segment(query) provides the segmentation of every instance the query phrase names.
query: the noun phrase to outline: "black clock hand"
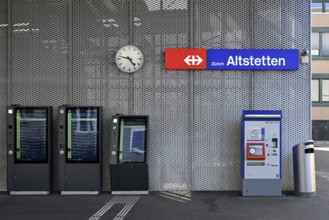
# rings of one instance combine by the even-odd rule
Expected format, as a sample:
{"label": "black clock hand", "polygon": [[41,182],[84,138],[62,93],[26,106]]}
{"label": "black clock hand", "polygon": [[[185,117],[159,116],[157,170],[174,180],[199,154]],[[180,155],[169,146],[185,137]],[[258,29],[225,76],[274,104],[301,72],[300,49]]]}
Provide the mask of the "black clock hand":
{"label": "black clock hand", "polygon": [[133,59],[128,56],[124,57],[126,56],[120,56],[119,54],[119,57],[126,59],[128,59],[134,67],[136,64],[131,60]]}
{"label": "black clock hand", "polygon": [[131,59],[127,56],[128,57],[121,56],[120,55],[118,56],[125,59],[129,59],[127,60]]}
{"label": "black clock hand", "polygon": [[134,66],[136,65],[137,64],[132,61],[132,58],[128,57],[129,62],[130,61],[133,66]]}

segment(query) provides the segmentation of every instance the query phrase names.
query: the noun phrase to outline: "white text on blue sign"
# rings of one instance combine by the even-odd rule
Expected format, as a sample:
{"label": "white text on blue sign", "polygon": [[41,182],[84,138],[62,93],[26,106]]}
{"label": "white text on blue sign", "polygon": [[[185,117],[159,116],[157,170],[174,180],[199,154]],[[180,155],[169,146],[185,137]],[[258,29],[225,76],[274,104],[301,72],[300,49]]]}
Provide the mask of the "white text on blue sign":
{"label": "white text on blue sign", "polygon": [[299,66],[299,51],[296,49],[207,49],[207,69],[212,70],[298,70]]}

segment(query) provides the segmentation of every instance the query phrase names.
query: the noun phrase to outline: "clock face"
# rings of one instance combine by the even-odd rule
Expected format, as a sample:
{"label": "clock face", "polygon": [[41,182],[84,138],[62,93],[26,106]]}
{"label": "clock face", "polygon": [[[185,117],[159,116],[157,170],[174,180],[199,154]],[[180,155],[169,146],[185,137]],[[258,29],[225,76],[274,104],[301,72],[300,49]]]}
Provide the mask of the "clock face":
{"label": "clock face", "polygon": [[127,45],[122,47],[118,50],[116,54],[115,59],[116,64],[120,70],[127,73],[131,73],[135,72],[141,68],[144,60],[142,52],[135,46],[133,45]]}

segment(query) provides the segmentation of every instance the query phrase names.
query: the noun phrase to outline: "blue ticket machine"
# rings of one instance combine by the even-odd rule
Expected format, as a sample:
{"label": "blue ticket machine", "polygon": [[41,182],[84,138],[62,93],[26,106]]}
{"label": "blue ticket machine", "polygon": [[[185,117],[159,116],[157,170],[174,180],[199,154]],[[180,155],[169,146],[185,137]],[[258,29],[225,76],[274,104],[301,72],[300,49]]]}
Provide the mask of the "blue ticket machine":
{"label": "blue ticket machine", "polygon": [[242,139],[242,196],[282,196],[282,184],[281,159],[282,155],[281,144],[282,137],[281,139],[282,130],[281,128],[282,112],[277,110],[244,110],[242,118],[243,122]]}

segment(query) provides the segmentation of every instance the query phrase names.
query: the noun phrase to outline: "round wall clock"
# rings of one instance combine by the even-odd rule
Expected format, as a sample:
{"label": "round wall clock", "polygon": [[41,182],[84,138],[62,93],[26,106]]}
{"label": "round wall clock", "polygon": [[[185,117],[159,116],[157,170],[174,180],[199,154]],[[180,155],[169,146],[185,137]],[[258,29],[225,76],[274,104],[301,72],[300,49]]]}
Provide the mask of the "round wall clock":
{"label": "round wall clock", "polygon": [[117,52],[115,56],[115,61],[118,68],[122,71],[127,73],[131,73],[135,72],[141,68],[143,64],[144,59],[143,54],[140,49],[133,45],[128,45],[121,47]]}

